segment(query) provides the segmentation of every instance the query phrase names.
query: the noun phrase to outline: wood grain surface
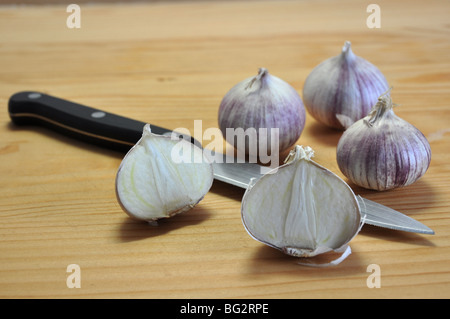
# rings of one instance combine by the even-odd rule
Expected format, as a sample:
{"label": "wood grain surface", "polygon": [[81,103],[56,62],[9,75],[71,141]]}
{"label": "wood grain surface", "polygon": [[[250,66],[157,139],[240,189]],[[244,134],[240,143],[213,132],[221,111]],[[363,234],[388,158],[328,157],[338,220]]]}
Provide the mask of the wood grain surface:
{"label": "wood grain surface", "polygon": [[[450,27],[448,16],[450,5],[449,1],[376,1],[381,9],[381,28],[367,28],[367,1],[234,1],[115,4],[81,3],[81,29],[71,29],[66,26],[66,5],[2,5],[0,9],[0,134],[0,298],[387,298],[450,298],[450,155]],[[192,210],[153,227],[131,219],[122,211],[115,198],[114,179],[123,155],[79,142],[40,127],[17,127],[10,123],[6,104],[11,95],[22,90],[39,91],[172,129],[179,127],[194,128],[194,120],[203,120],[203,129],[217,126],[218,106],[223,96],[234,84],[256,73],[260,66],[296,87],[300,95],[305,78],[318,63],[339,53],[345,40],[351,41],[354,53],[377,65],[393,87],[392,97],[399,105],[395,113],[420,129],[429,139],[432,150],[431,166],[424,177],[411,186],[387,192],[367,191],[350,184],[356,193],[405,213],[435,230],[435,236],[402,232],[367,226],[350,242],[353,252],[341,265],[320,269],[296,265],[296,259],[254,241],[243,228],[240,217],[240,203],[244,190],[217,182],[199,205]],[[306,126],[298,143],[315,148],[315,160],[341,176],[334,155],[341,132],[325,128],[307,114]],[[81,288],[67,288],[69,264],[78,264],[81,271]],[[380,265],[381,288],[369,288],[367,267],[372,264]]]}

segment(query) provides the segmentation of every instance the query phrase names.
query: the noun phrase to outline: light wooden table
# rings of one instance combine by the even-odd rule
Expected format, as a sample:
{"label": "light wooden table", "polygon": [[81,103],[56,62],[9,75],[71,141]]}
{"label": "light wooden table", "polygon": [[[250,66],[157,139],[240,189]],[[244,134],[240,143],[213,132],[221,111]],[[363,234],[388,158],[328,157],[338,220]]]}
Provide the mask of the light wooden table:
{"label": "light wooden table", "polygon": [[[450,163],[450,34],[448,19],[450,4],[447,0],[419,2],[377,1],[381,9],[381,28],[367,28],[366,2],[346,1],[302,1],[196,2],[121,4],[81,4],[81,29],[68,29],[66,5],[30,6],[0,6],[0,125],[0,298],[120,298],[124,297],[149,298],[393,298],[450,297]],[[169,128],[184,127],[193,130],[194,120],[203,120],[203,129],[217,126],[217,110],[222,97],[232,85],[255,74],[260,66],[293,85],[300,93],[306,76],[322,60],[338,54],[345,40],[352,41],[354,52],[378,66],[394,88],[392,95],[398,106],[397,114],[417,127],[429,138],[433,152],[431,166],[423,178],[409,187],[387,192],[373,192],[354,187],[355,192],[405,213],[435,230],[435,236],[399,232],[368,226],[351,242],[353,253],[338,267],[319,269],[296,265],[296,260],[257,242],[248,236],[240,221],[240,202],[243,190],[217,182],[201,203],[192,211],[163,222],[156,228],[131,219],[121,210],[115,198],[114,179],[122,154],[87,145],[42,128],[13,126],[7,112],[7,101],[13,93],[23,90],[36,90]],[[314,147],[317,161],[342,177],[335,160],[335,148],[341,133],[323,127],[308,115],[305,130],[297,143]],[[66,268],[73,263],[80,266],[82,288],[68,288],[66,280],[70,274]],[[367,288],[367,266],[377,264],[381,271],[381,288]]]}

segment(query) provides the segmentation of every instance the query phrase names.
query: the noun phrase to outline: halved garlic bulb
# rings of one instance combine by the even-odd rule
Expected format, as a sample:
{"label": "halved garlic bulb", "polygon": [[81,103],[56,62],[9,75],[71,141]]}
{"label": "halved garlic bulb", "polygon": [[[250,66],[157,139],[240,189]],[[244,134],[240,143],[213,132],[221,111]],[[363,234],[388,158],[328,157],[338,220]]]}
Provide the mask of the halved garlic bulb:
{"label": "halved garlic bulb", "polygon": [[297,146],[288,156],[285,163],[273,172],[268,173],[249,186],[243,197],[241,211],[244,227],[253,238],[267,245],[280,250],[289,255],[300,257],[311,257],[331,251],[340,252],[349,252],[348,242],[359,232],[361,225],[360,209],[356,196],[348,185],[340,178],[332,172],[311,160],[314,153],[310,147]]}
{"label": "halved garlic bulb", "polygon": [[183,139],[173,139],[168,136],[158,135],[151,133],[150,125],[146,124],[144,128],[142,137],[137,143],[127,154],[121,162],[116,178],[116,192],[117,198],[124,211],[130,216],[141,220],[152,221],[170,217],[193,208],[196,204],[202,200],[212,185],[213,179],[213,172],[211,164],[204,155],[202,149]]}

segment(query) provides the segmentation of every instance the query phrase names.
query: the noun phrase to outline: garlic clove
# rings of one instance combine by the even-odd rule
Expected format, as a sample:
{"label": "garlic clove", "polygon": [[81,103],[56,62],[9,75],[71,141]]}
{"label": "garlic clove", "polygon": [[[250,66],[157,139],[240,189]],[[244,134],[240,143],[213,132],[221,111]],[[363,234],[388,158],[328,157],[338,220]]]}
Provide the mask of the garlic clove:
{"label": "garlic clove", "polygon": [[[270,153],[280,153],[291,147],[299,138],[305,125],[306,113],[303,102],[295,89],[289,84],[283,80],[270,74],[266,68],[260,68],[257,75],[246,79],[233,86],[226,94],[222,100],[219,109],[218,121],[221,132],[230,145],[247,154],[256,155],[260,154],[260,150],[266,150]],[[240,143],[243,133],[245,133],[246,143]]]}
{"label": "garlic clove", "polygon": [[345,129],[358,120],[364,117],[368,114],[380,95],[388,89],[388,84],[384,76],[378,68],[368,61],[354,54],[351,48],[351,43],[346,41],[340,55],[325,60],[313,69],[305,81],[303,89],[303,100],[308,111],[317,121],[330,127],[341,129]]}
{"label": "garlic clove", "polygon": [[158,135],[151,133],[150,125],[146,124],[144,128],[142,137],[137,143],[127,154],[121,162],[116,178],[116,193],[118,201],[125,212],[133,218],[148,221],[155,221],[161,218],[167,218],[191,209],[206,195],[212,185],[213,179],[213,173],[212,166],[204,155],[202,149],[183,139],[173,139],[167,136]]}
{"label": "garlic clove", "polygon": [[348,253],[347,245],[354,236],[359,232],[361,225],[360,209],[356,196],[348,185],[335,174],[311,160],[314,151],[309,147],[303,147],[297,145],[288,157],[285,164],[277,168],[275,172],[268,173],[249,186],[243,197],[241,211],[244,227],[253,238],[267,245],[280,250],[289,255],[300,257],[311,257],[332,251]]}
{"label": "garlic clove", "polygon": [[412,184],[424,175],[430,165],[431,157],[431,147],[425,136],[414,126],[396,115],[393,110],[394,105],[388,91],[381,95],[369,115],[355,123],[344,132],[337,145],[337,163],[342,173],[353,183],[364,188],[382,191],[406,186]]}

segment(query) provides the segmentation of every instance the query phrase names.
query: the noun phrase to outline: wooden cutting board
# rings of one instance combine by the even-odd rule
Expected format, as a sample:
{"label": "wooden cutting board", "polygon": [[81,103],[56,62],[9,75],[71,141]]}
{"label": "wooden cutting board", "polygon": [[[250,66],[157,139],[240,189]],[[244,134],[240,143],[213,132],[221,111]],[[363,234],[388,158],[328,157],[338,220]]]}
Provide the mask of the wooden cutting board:
{"label": "wooden cutting board", "polygon": [[[69,28],[67,22],[70,15],[65,5],[20,6],[0,5],[0,100],[3,110],[0,114],[0,298],[123,298],[399,298],[450,298],[450,182],[450,32],[448,18],[450,4],[447,0],[422,2],[376,1],[380,9],[380,28],[369,28],[366,2],[346,1],[215,1],[120,4],[93,4],[80,2],[81,28]],[[433,154],[430,168],[422,179],[409,187],[386,192],[367,191],[351,185],[356,193],[405,213],[435,230],[434,236],[401,232],[366,226],[351,243],[353,253],[339,266],[321,269],[299,266],[296,260],[253,240],[243,228],[240,217],[240,202],[244,190],[217,182],[197,208],[154,227],[131,219],[121,210],[115,198],[114,178],[123,155],[79,142],[42,128],[12,126],[6,110],[10,95],[23,90],[39,91],[172,129],[184,127],[194,132],[194,120],[202,120],[202,131],[217,126],[218,106],[225,93],[236,83],[255,74],[260,66],[291,84],[301,93],[305,78],[319,62],[338,54],[346,40],[352,42],[353,51],[379,67],[393,87],[392,97],[399,105],[395,113],[420,129],[429,139]],[[321,126],[308,114],[306,126],[297,144],[312,146],[316,152],[315,160],[341,176],[335,160],[335,149],[341,133]],[[372,267],[378,267],[381,288],[370,288]],[[74,274],[79,275],[81,288],[70,288]],[[69,265],[78,265],[78,273]]]}

